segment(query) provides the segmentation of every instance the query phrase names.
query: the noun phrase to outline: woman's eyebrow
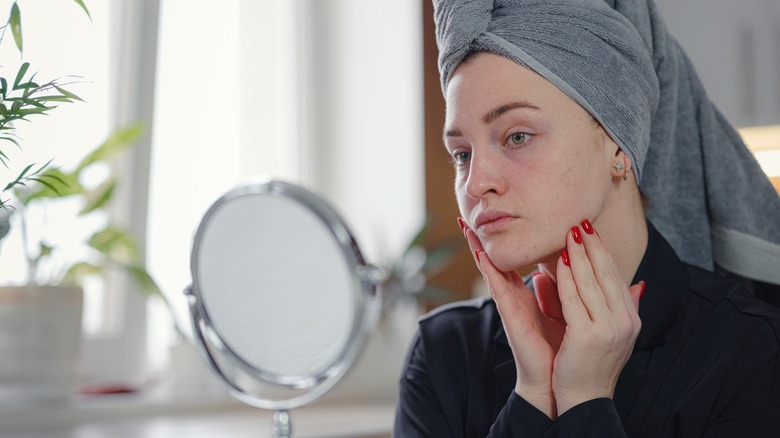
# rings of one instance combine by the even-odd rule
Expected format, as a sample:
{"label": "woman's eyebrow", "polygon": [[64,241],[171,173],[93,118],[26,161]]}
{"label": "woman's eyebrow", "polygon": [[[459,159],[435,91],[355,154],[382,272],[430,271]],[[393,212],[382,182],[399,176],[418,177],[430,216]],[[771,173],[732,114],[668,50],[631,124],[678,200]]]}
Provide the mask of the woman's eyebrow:
{"label": "woman's eyebrow", "polygon": [[462,133],[458,130],[457,129],[451,130],[447,130],[445,129],[444,137],[445,141],[447,137],[461,137],[462,135]]}
{"label": "woman's eyebrow", "polygon": [[486,113],[483,117],[484,123],[488,124],[494,121],[502,115],[507,112],[511,110],[519,108],[530,109],[540,111],[540,108],[530,103],[522,101],[517,102],[513,102],[506,104],[500,106]]}
{"label": "woman's eyebrow", "polygon": [[[517,102],[513,102],[506,104],[500,106],[487,112],[483,117],[483,123],[488,124],[494,121],[507,112],[519,108],[541,111],[542,110],[538,107],[528,102],[521,101]],[[463,135],[458,129],[448,130],[445,129],[444,136],[444,140],[448,137],[459,137]]]}

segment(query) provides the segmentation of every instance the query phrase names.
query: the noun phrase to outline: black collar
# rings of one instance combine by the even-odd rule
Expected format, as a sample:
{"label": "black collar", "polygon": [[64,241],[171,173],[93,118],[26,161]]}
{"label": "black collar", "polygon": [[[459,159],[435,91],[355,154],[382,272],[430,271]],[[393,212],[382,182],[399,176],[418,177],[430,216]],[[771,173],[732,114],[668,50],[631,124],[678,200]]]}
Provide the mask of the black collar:
{"label": "black collar", "polygon": [[633,279],[632,284],[642,281],[646,281],[646,289],[639,306],[639,315],[642,322],[642,328],[636,342],[634,351],[645,350],[664,343],[668,340],[673,326],[682,311],[689,289],[687,270],[674,251],[668,243],[652,224],[648,221],[648,245],[644,256]]}

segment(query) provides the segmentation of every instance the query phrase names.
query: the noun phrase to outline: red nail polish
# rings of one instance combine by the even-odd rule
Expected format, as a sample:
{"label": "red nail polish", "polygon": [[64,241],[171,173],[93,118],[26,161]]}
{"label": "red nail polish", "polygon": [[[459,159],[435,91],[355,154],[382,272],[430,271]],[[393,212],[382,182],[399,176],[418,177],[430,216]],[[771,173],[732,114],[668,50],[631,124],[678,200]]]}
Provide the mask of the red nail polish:
{"label": "red nail polish", "polygon": [[592,235],[595,231],[592,225],[589,221],[590,220],[584,219],[581,224],[583,229],[587,234]]}
{"label": "red nail polish", "polygon": [[480,262],[479,250],[474,250],[474,252],[477,262]]}
{"label": "red nail polish", "polygon": [[543,275],[543,273],[539,271],[534,271],[536,272],[533,272],[532,276],[535,277]]}
{"label": "red nail polish", "polygon": [[562,253],[562,258],[564,265],[569,266],[570,266],[570,262],[568,252],[565,250],[563,250]]}
{"label": "red nail polish", "polygon": [[582,238],[579,229],[579,227],[575,226],[571,228],[571,233],[574,240],[576,244],[582,244]]}
{"label": "red nail polish", "polygon": [[462,217],[458,217],[457,220],[462,232],[466,233],[465,232],[465,222]]}
{"label": "red nail polish", "polygon": [[641,299],[645,293],[646,283],[645,281],[640,281],[641,289],[640,288],[639,298]]}

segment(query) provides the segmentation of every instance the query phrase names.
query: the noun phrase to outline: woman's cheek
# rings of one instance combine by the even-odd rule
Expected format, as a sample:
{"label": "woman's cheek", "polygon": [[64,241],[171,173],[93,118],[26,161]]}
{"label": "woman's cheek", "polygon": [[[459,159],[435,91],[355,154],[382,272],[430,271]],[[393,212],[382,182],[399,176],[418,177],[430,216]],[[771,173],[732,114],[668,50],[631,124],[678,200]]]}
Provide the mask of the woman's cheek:
{"label": "woman's cheek", "polygon": [[499,239],[493,239],[483,242],[486,252],[495,266],[501,271],[506,272],[523,268],[536,263],[539,256],[536,252],[537,246],[535,242],[524,239],[525,244],[521,245],[513,238],[507,236]]}
{"label": "woman's cheek", "polygon": [[465,219],[470,219],[470,212],[473,208],[474,201],[467,196],[465,192],[465,187],[456,185],[455,191],[456,199],[461,217]]}

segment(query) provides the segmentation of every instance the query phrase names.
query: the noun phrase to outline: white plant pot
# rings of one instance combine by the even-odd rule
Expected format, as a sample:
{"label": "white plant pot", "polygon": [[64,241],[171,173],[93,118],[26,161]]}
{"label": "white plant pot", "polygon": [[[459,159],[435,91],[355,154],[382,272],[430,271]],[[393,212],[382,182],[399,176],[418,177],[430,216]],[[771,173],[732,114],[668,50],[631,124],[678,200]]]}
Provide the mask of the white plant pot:
{"label": "white plant pot", "polygon": [[217,378],[211,373],[192,341],[185,339],[180,339],[169,348],[170,356],[171,384],[171,389],[179,393],[195,392],[212,394],[227,395]]}
{"label": "white plant pot", "polygon": [[75,375],[81,337],[81,324],[83,308],[83,293],[81,288],[66,286],[41,286],[32,285],[20,287],[0,287],[0,403],[27,403],[65,401],[74,393],[76,382]]}

